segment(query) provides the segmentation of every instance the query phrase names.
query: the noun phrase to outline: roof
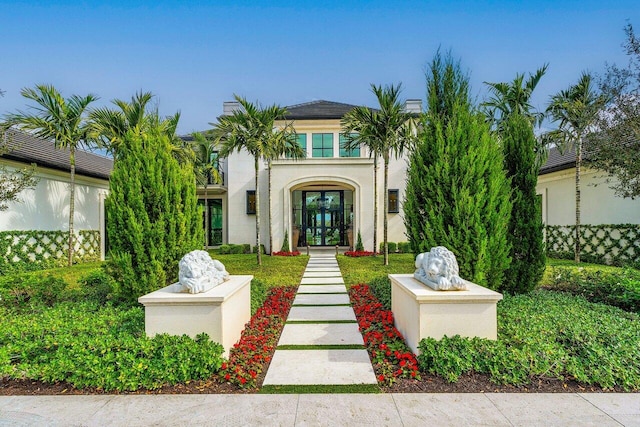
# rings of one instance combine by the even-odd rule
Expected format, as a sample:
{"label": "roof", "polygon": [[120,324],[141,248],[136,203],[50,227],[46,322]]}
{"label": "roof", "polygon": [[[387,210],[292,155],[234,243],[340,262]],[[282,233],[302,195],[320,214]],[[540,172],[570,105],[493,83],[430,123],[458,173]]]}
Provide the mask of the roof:
{"label": "roof", "polygon": [[563,155],[557,147],[554,147],[549,150],[547,160],[543,166],[540,169],[539,175],[549,174],[557,171],[569,169],[575,167],[576,161],[576,155],[574,149],[567,150]]}
{"label": "roof", "polygon": [[314,101],[285,107],[287,111],[285,118],[290,120],[297,119],[340,119],[349,111],[357,107],[354,105],[322,100]]}
{"label": "roof", "polygon": [[[34,163],[39,166],[46,167],[66,172],[70,172],[69,153],[69,149],[57,149],[53,141],[42,139],[21,131],[9,129],[6,136],[9,140],[8,147],[13,150],[1,156],[7,159],[29,164]],[[81,150],[76,150],[76,174],[108,180],[113,167],[113,159]]]}

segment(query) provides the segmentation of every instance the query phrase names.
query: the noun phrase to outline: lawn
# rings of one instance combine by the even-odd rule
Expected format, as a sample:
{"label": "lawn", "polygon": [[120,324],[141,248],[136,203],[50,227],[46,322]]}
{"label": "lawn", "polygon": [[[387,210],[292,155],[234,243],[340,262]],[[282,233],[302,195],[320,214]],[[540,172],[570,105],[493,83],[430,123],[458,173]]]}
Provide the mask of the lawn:
{"label": "lawn", "polygon": [[385,277],[389,274],[400,274],[413,273],[415,270],[415,263],[413,254],[389,254],[389,266],[383,266],[383,256],[350,257],[342,255],[337,257],[341,272],[344,280],[347,287],[362,283],[369,283],[374,279],[381,277]]}

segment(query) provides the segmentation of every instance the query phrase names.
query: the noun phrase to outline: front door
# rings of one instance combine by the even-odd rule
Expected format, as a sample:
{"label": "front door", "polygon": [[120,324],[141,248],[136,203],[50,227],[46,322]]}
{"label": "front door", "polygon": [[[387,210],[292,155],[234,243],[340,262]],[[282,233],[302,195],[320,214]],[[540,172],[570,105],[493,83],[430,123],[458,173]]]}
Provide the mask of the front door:
{"label": "front door", "polygon": [[303,212],[302,219],[302,228],[306,244],[310,246],[324,246],[345,245],[344,214],[344,193],[341,189],[340,191],[302,191]]}

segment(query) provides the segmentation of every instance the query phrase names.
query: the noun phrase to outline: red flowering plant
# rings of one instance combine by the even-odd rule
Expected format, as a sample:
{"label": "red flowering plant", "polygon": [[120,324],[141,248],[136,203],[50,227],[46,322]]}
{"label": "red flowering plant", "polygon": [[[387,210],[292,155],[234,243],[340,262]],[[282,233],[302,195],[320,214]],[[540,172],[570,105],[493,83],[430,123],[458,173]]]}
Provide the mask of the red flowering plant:
{"label": "red flowering plant", "polygon": [[356,257],[373,256],[375,252],[361,250],[363,251],[347,251],[343,254],[346,256],[352,257]]}
{"label": "red flowering plant", "polygon": [[270,290],[265,302],[256,312],[245,326],[240,339],[230,351],[228,362],[223,363],[219,372],[221,378],[225,381],[237,385],[242,388],[256,387],[257,378],[264,370],[273,356],[280,335],[296,293],[296,287],[275,287]]}
{"label": "red flowering plant", "polygon": [[410,350],[406,344],[402,335],[394,326],[393,315],[392,311],[385,309],[366,284],[360,284],[351,287],[349,291],[351,302],[356,315],[360,331],[363,335],[365,345],[369,353],[379,383],[390,385],[398,378],[408,378],[419,379],[418,364],[414,354]]}
{"label": "red flowering plant", "polygon": [[298,251],[276,251],[271,253],[271,255],[276,256],[299,256],[301,253]]}

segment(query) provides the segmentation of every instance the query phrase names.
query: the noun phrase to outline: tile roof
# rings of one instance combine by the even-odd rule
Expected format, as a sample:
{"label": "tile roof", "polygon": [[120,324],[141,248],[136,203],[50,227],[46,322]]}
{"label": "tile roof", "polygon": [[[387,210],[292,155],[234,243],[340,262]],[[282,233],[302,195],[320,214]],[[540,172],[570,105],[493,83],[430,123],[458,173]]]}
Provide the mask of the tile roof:
{"label": "tile roof", "polygon": [[[42,139],[21,131],[11,129],[7,132],[8,146],[13,150],[3,155],[4,158],[29,164],[34,163],[39,166],[46,167],[67,172],[70,171],[69,156],[69,149],[56,149],[53,141]],[[81,150],[76,150],[76,174],[108,180],[113,166],[113,159]]]}
{"label": "tile roof", "polygon": [[549,150],[548,155],[547,161],[545,163],[540,169],[539,175],[549,174],[550,173],[575,167],[576,159],[575,150],[568,150],[563,154],[561,154],[557,147],[554,147]]}
{"label": "tile roof", "polygon": [[340,119],[349,111],[356,107],[355,105],[322,100],[315,101],[289,106],[286,107],[287,113],[285,118],[290,120],[297,119]]}

